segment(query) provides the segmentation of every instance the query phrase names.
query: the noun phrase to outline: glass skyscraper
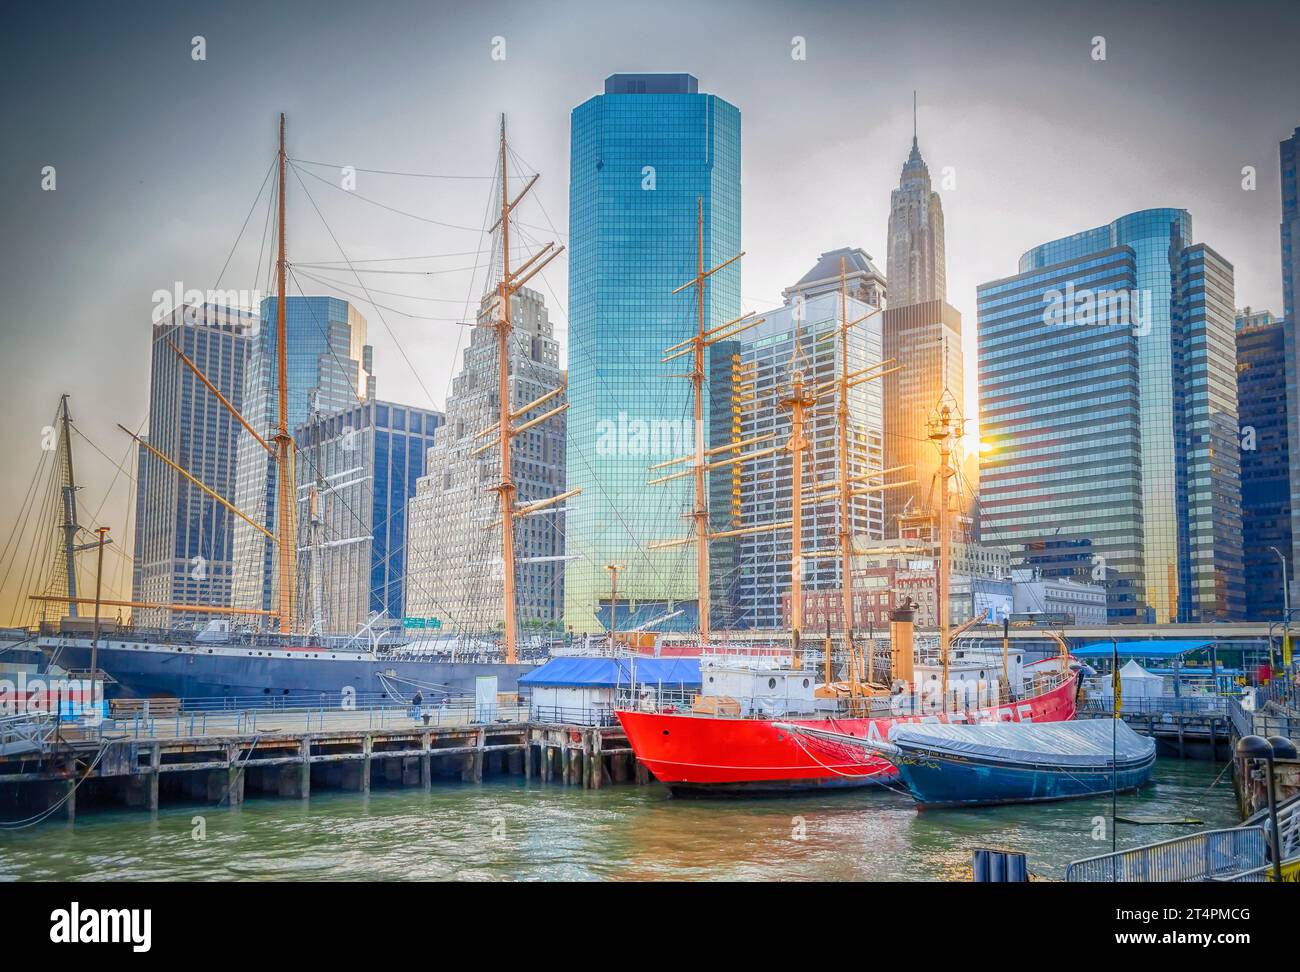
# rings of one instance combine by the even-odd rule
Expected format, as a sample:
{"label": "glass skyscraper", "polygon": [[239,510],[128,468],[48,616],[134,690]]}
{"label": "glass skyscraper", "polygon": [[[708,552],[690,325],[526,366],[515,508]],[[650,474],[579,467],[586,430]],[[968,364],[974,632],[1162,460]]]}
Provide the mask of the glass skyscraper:
{"label": "glass skyscraper", "polygon": [[[1296,339],[1297,317],[1296,299],[1300,292],[1300,263],[1295,259],[1300,240],[1300,128],[1296,128],[1292,136],[1280,143],[1279,151],[1281,196],[1281,223],[1280,230],[1284,307],[1283,327],[1286,357],[1286,388],[1289,414],[1293,417],[1300,416],[1300,348]],[[1292,545],[1289,564],[1290,569],[1291,603],[1300,606],[1300,579],[1296,575],[1295,566],[1300,563],[1300,463],[1292,459],[1290,473],[1290,506]],[[1289,423],[1289,453],[1291,457],[1300,457],[1300,423],[1294,420]]]}
{"label": "glass skyscraper", "polygon": [[1293,322],[1296,318],[1296,301],[1300,291],[1300,264],[1296,259],[1296,252],[1300,245],[1300,181],[1297,174],[1297,167],[1300,162],[1300,126],[1291,137],[1281,142],[1279,148],[1282,217],[1280,230],[1283,285],[1284,317]]}
{"label": "glass skyscraper", "polygon": [[[693,614],[697,596],[693,552],[689,545],[649,552],[649,543],[687,536],[693,500],[691,477],[651,486],[651,465],[693,452],[695,432],[690,384],[678,375],[690,369],[689,355],[663,365],[664,350],[688,338],[696,330],[697,310],[694,288],[672,294],[697,272],[697,200],[702,200],[705,269],[736,256],[740,246],[740,112],[716,95],[699,93],[697,79],[685,74],[611,75],[603,92],[575,108],[571,118],[569,372],[567,487],[584,490],[569,506],[566,522],[565,622],[576,632],[599,630],[598,612],[609,600],[609,563],[619,563],[619,603]],[[734,264],[709,278],[705,287],[705,320],[713,327],[740,314],[740,265]]]}
{"label": "glass skyscraper", "polygon": [[[400,627],[408,554],[408,501],[415,493],[417,480],[426,472],[426,456],[443,421],[443,413],[371,399],[342,411],[315,415],[294,432],[299,455],[295,465],[298,489],[300,569],[297,614],[305,630],[354,635],[372,614],[382,614],[386,620],[379,627]],[[317,495],[313,511],[312,492]]]}
{"label": "glass skyscraper", "polygon": [[1112,621],[1192,621],[1237,618],[1244,611],[1232,267],[1209,247],[1192,243],[1191,217],[1185,210],[1157,209],[1128,214],[1112,223],[1036,247],[1022,256],[1018,275],[978,287],[981,435],[993,448],[981,461],[980,533],[986,541],[1019,549],[1044,541],[1089,540],[1095,577],[1108,585],[1108,614]]}
{"label": "glass skyscraper", "polygon": [[1292,545],[1289,444],[1290,409],[1287,400],[1284,327],[1270,312],[1245,309],[1238,312],[1236,327],[1239,408],[1242,431],[1241,470],[1244,569],[1250,580],[1246,589],[1246,620],[1273,621],[1283,617],[1283,567],[1277,553],[1289,558]]}
{"label": "glass skyscraper", "polygon": [[[375,389],[371,375],[372,351],[367,342],[367,321],[349,302],[331,297],[289,297],[286,302],[286,328],[288,391],[288,425],[290,434],[314,413],[331,413],[373,397]],[[278,424],[278,403],[276,345],[276,297],[262,301],[258,333],[254,338],[244,386],[244,416],[268,441]],[[266,610],[273,609],[277,581],[276,545],[238,517],[235,522],[233,606]],[[245,431],[239,437],[235,505],[274,534],[276,527],[276,461]]]}
{"label": "glass skyscraper", "polygon": [[[760,314],[764,321],[718,349],[733,359],[730,375],[721,374],[721,362],[716,362],[710,386],[720,400],[716,410],[732,418],[730,427],[715,423],[713,448],[764,437],[763,447],[789,442],[792,414],[779,403],[789,394],[796,329],[800,332],[800,367],[808,390],[834,381],[842,371],[837,338],[841,310],[839,294],[829,291],[806,299],[794,293],[783,306]],[[783,626],[783,603],[791,591],[791,532],[787,529],[716,540],[713,573],[723,580],[731,573],[735,582],[722,589],[715,583],[715,603],[727,597],[733,627],[775,629]],[[838,479],[838,439],[836,413],[832,407],[813,408],[805,423],[807,449],[803,470],[804,508],[803,517],[804,583],[806,591],[840,591],[843,584],[839,557],[808,556],[809,552],[835,551],[841,526],[837,490],[814,495],[814,487]],[[790,453],[783,451],[714,471],[714,530],[749,528],[789,520],[794,474]],[[881,383],[873,380],[854,387],[849,391],[850,477],[883,468],[884,442]],[[881,313],[851,296],[844,302],[848,320],[866,319],[849,332],[847,371],[851,373],[881,365]],[[884,502],[880,491],[853,496],[850,507],[850,528],[860,547],[871,547],[884,538]]]}
{"label": "glass skyscraper", "polygon": [[[241,407],[250,340],[257,318],[251,311],[208,305],[176,311],[170,320],[154,329],[147,441],[224,498],[233,495],[236,475],[236,443],[241,429],[236,419],[183,363],[170,345],[177,345],[237,410]],[[234,515],[145,449],[138,448],[137,511],[133,567],[133,600],[149,603],[230,605]],[[134,614],[135,623],[155,628],[204,620],[201,615],[179,614],[159,609],[143,609]]]}

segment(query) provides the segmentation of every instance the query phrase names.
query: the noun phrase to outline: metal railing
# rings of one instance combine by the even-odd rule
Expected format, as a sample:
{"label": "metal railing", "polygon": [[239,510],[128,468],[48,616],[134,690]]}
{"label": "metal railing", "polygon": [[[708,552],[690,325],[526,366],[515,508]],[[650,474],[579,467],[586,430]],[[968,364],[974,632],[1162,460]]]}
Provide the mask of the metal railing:
{"label": "metal railing", "polygon": [[1238,736],[1257,735],[1266,737],[1279,736],[1294,738],[1300,731],[1300,720],[1286,715],[1281,715],[1271,712],[1247,711],[1237,699],[1231,699],[1228,708],[1229,717]]}
{"label": "metal railing", "polygon": [[532,705],[529,711],[531,721],[539,723],[601,727],[612,727],[619,723],[612,706],[598,705],[583,707],[549,706]]}
{"label": "metal railing", "polygon": [[[1242,876],[1247,872],[1253,873],[1268,863],[1269,841],[1264,827],[1253,826],[1209,831],[1073,862],[1067,866],[1065,880],[1072,882],[1124,882],[1209,881]],[[1262,874],[1253,880],[1266,880]]]}
{"label": "metal railing", "polygon": [[[1175,697],[1171,696],[1125,698],[1121,696],[1120,710],[1122,715],[1149,715],[1228,716],[1230,699],[1226,697],[1204,696]],[[1087,714],[1112,714],[1114,710],[1113,696],[1089,695],[1081,710]]]}
{"label": "metal railing", "polygon": [[[1278,828],[1281,848],[1280,859],[1285,862],[1300,857],[1300,793],[1280,803],[1277,807]],[[1263,828],[1270,828],[1268,808],[1264,807],[1247,818],[1242,826],[1257,826]]]}
{"label": "metal railing", "polygon": [[124,717],[79,721],[78,726],[85,739],[185,738],[224,735],[245,735],[272,732],[322,732],[334,729],[398,729],[408,727],[472,725],[527,721],[530,710],[527,704],[478,703],[473,697],[463,697],[417,707],[408,702],[369,700],[354,705],[278,706],[258,705],[244,708],[203,705],[204,700],[184,700],[174,714],[158,715],[139,710]]}
{"label": "metal railing", "polygon": [[0,716],[0,755],[21,754],[31,752],[43,752],[48,742],[55,732],[58,721],[52,714],[43,713],[22,713]]}

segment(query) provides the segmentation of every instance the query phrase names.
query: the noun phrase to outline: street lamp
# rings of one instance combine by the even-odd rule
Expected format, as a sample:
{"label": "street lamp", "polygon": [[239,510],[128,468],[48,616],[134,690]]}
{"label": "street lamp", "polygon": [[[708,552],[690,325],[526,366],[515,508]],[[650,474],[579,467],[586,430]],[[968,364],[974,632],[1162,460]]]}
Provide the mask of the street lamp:
{"label": "street lamp", "polygon": [[604,566],[610,572],[611,582],[611,596],[610,637],[610,645],[611,651],[615,651],[617,647],[616,639],[617,623],[617,576],[619,571],[625,568],[625,564],[609,563]]}
{"label": "street lamp", "polygon": [[1274,546],[1270,546],[1268,549],[1272,550],[1277,556],[1281,564],[1282,570],[1282,585],[1284,618],[1289,621],[1290,613],[1289,600],[1288,572],[1286,559],[1280,550]]}
{"label": "street lamp", "polygon": [[1274,772],[1274,760],[1278,758],[1293,760],[1297,758],[1297,748],[1291,740],[1280,736],[1266,738],[1256,735],[1247,735],[1238,741],[1235,753],[1244,760],[1263,759],[1266,765],[1266,793],[1271,835],[1271,855],[1274,880],[1280,883],[1282,879],[1281,862],[1281,845],[1277,812]]}

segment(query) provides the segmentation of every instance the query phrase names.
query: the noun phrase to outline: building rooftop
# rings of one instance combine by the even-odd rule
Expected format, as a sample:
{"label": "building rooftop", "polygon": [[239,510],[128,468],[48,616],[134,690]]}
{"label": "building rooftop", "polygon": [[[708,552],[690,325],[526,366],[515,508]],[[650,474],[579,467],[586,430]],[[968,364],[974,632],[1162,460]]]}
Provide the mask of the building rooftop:
{"label": "building rooftop", "polygon": [[614,74],[605,79],[605,94],[698,94],[698,79],[689,74],[679,73],[652,73],[648,74]]}
{"label": "building rooftop", "polygon": [[840,284],[841,260],[843,260],[846,279],[850,284],[863,277],[875,278],[883,284],[884,276],[875,265],[870,255],[860,248],[844,247],[822,253],[813,268],[803,275],[795,285],[784,290],[781,296],[788,301],[793,294],[802,292],[807,298],[833,290],[838,292]]}

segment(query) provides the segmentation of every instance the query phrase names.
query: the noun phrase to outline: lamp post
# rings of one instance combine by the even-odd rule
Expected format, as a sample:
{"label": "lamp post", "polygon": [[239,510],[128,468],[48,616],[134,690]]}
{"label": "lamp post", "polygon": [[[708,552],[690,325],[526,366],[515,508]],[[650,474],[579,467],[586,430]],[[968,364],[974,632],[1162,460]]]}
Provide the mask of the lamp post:
{"label": "lamp post", "polygon": [[1276,554],[1281,564],[1282,570],[1282,582],[1283,604],[1284,617],[1289,620],[1289,594],[1287,561],[1281,551],[1276,546],[1270,546],[1269,549]]}
{"label": "lamp post", "polygon": [[1117,808],[1117,727],[1122,715],[1122,681],[1120,673],[1117,639],[1112,638],[1112,683],[1113,701],[1112,726],[1112,853],[1117,852],[1117,829],[1118,825]]}
{"label": "lamp post", "polygon": [[617,580],[618,572],[626,565],[614,563],[610,563],[605,565],[611,576],[611,612],[609,629],[610,633],[610,645],[611,651],[616,650],[617,614]]}
{"label": "lamp post", "polygon": [[1237,755],[1245,760],[1257,759],[1265,761],[1267,806],[1270,824],[1272,869],[1274,880],[1278,883],[1282,882],[1281,859],[1281,844],[1277,811],[1274,772],[1274,762],[1275,758],[1297,759],[1297,750],[1295,744],[1285,737],[1277,736],[1266,738],[1256,735],[1241,737],[1236,748]]}
{"label": "lamp post", "polygon": [[92,681],[97,677],[98,665],[98,653],[100,634],[100,620],[102,585],[103,552],[109,528],[102,525],[95,530],[98,536],[97,549],[98,547],[94,620],[94,628],[91,648],[90,677]]}
{"label": "lamp post", "polygon": [[1276,546],[1270,546],[1269,549],[1277,555],[1282,569],[1283,621],[1284,625],[1283,634],[1282,668],[1285,673],[1290,663],[1290,644],[1289,631],[1290,615],[1288,569],[1286,558]]}

